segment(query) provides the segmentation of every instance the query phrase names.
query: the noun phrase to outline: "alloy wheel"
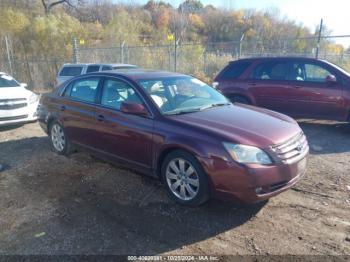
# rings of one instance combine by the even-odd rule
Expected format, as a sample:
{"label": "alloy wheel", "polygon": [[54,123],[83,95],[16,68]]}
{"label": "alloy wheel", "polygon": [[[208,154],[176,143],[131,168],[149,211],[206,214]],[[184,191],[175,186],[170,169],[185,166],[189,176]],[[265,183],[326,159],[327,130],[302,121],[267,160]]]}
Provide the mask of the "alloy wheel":
{"label": "alloy wheel", "polygon": [[51,139],[54,147],[57,151],[61,152],[64,150],[66,142],[65,136],[64,132],[62,128],[59,124],[56,123],[52,125],[51,131]]}
{"label": "alloy wheel", "polygon": [[190,162],[182,158],[177,158],[170,161],[167,166],[166,171],[166,177],[167,183],[172,193],[178,198],[184,201],[188,201],[193,199],[198,193],[199,189],[199,178],[197,173],[195,169]]}

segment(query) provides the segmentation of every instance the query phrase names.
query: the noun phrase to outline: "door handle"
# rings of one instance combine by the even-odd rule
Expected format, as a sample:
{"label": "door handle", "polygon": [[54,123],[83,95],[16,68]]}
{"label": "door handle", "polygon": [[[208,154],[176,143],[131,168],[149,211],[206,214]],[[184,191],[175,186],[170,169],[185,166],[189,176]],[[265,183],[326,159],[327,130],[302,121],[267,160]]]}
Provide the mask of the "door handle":
{"label": "door handle", "polygon": [[60,111],[65,111],[66,109],[67,108],[63,105],[60,107]]}
{"label": "door handle", "polygon": [[103,115],[98,115],[97,118],[97,120],[102,122],[103,120],[104,122],[105,118]]}
{"label": "door handle", "polygon": [[300,85],[296,85],[293,87],[298,89],[303,87]]}
{"label": "door handle", "polygon": [[252,86],[256,86],[258,84],[255,82],[249,82],[249,85]]}

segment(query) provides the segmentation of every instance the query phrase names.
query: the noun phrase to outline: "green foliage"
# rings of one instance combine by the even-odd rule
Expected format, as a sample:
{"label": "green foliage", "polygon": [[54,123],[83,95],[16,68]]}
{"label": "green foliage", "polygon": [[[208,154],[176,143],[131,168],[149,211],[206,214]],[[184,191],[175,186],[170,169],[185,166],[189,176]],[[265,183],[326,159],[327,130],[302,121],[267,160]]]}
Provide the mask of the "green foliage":
{"label": "green foliage", "polygon": [[1,9],[0,12],[0,27],[1,31],[10,34],[17,34],[22,32],[28,26],[30,22],[29,20],[24,13],[18,10],[15,10],[11,8],[7,8],[9,9]]}
{"label": "green foliage", "polygon": [[64,14],[53,15],[51,14],[47,16],[41,16],[34,18],[31,28],[34,41],[33,49],[36,49],[36,46],[40,46],[41,51],[47,56],[55,57],[58,53],[66,57],[70,53],[71,49],[71,45],[73,37],[79,37],[85,34],[82,26],[78,20],[68,15],[63,13]]}
{"label": "green foliage", "polygon": [[198,13],[202,11],[204,7],[202,3],[198,0],[186,0],[179,6],[179,10],[184,12],[187,13]]}

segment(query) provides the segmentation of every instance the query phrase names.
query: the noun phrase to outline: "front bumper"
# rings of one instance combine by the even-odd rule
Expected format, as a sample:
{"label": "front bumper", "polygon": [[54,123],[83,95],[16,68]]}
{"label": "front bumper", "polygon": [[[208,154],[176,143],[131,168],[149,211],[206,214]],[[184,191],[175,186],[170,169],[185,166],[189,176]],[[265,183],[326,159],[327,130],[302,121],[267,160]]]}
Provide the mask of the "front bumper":
{"label": "front bumper", "polygon": [[308,150],[294,162],[289,164],[281,163],[271,166],[265,166],[252,164],[248,165],[244,165],[234,162],[230,162],[220,159],[199,158],[200,161],[205,171],[208,175],[212,190],[213,197],[228,200],[234,200],[246,203],[251,203],[260,202],[276,195],[288,189],[297,183],[304,174],[305,175]]}
{"label": "front bumper", "polygon": [[32,104],[30,104],[22,108],[10,110],[0,110],[0,126],[4,126],[23,123],[36,121],[38,118],[37,112],[37,108],[39,103],[39,101]]}

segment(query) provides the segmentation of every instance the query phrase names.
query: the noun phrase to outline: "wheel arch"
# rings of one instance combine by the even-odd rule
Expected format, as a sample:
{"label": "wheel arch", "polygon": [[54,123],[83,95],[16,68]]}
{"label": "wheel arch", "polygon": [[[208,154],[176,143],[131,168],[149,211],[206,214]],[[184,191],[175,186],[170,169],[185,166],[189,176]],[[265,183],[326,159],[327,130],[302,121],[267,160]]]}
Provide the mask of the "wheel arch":
{"label": "wheel arch", "polygon": [[196,152],[185,147],[183,147],[179,145],[169,145],[161,150],[156,160],[156,169],[155,167],[157,177],[161,178],[161,170],[164,159],[171,153],[175,151],[183,151],[188,153],[192,155],[199,161],[197,157],[198,155]]}
{"label": "wheel arch", "polygon": [[50,134],[50,126],[54,121],[58,121],[58,123],[62,125],[62,124],[59,120],[59,119],[58,115],[54,114],[51,114],[47,116],[46,124],[47,128],[47,132],[49,136]]}

